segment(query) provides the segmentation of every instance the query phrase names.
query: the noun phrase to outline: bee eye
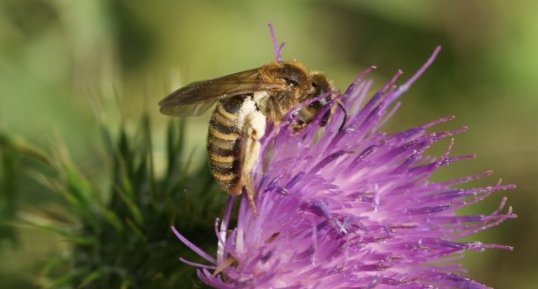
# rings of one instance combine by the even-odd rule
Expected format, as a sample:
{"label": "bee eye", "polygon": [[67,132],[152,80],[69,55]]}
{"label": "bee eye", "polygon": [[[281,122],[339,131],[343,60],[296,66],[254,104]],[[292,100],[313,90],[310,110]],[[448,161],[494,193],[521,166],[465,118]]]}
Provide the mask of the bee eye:
{"label": "bee eye", "polygon": [[284,78],[284,79],[286,82],[288,86],[293,87],[299,86],[299,83],[297,81],[290,78]]}

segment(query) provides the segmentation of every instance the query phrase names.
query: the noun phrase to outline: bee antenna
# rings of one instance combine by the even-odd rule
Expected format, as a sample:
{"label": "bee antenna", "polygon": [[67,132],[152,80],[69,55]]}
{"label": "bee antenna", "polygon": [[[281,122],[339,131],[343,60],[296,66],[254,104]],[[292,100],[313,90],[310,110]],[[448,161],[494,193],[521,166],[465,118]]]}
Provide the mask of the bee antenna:
{"label": "bee antenna", "polygon": [[272,41],[273,45],[274,52],[275,54],[275,58],[276,62],[282,62],[282,55],[281,57],[282,50],[286,42],[278,43],[273,25],[270,23],[268,23],[268,25]]}

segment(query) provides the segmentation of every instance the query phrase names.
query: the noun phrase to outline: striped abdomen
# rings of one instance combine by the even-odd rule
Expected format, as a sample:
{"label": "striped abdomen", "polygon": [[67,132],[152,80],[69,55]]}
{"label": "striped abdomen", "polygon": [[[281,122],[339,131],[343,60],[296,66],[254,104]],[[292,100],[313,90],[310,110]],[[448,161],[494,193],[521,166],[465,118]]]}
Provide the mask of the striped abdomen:
{"label": "striped abdomen", "polygon": [[240,178],[241,174],[240,167],[240,144],[241,128],[242,124],[239,123],[239,112],[244,101],[245,96],[236,96],[218,103],[212,116],[209,124],[208,141],[208,150],[210,170],[213,176],[229,194],[236,195],[241,193],[242,186]]}

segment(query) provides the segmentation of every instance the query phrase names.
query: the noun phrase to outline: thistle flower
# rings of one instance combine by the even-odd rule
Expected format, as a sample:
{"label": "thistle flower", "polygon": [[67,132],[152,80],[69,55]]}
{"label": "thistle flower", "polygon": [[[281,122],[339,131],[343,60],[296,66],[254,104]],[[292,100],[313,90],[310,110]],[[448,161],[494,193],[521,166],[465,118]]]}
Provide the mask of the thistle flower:
{"label": "thistle flower", "polygon": [[513,185],[496,184],[488,187],[470,188],[459,188],[459,185],[491,175],[490,171],[449,181],[435,182],[429,178],[439,168],[474,156],[451,156],[452,139],[443,155],[435,157],[426,155],[426,150],[435,143],[463,132],[465,127],[447,131],[428,132],[432,127],[450,120],[454,117],[445,117],[398,133],[386,133],[380,129],[399,107],[395,102],[428,67],[440,50],[439,46],[428,61],[408,80],[399,86],[394,85],[401,74],[401,70],[363,106],[372,82],[363,78],[372,68],[359,75],[343,94],[338,94],[333,102],[340,101],[341,106],[327,105],[325,109],[336,108],[325,128],[317,118],[302,131],[294,132],[291,125],[297,113],[305,104],[291,112],[283,122],[267,133],[262,143],[263,160],[252,173],[256,185],[258,213],[254,215],[245,197],[240,200],[236,227],[230,230],[233,200],[229,200],[223,219],[216,222],[218,249],[215,259],[204,252],[174,229],[175,234],[186,245],[208,261],[209,265],[199,264],[183,259],[182,261],[198,268],[198,276],[205,283],[215,288],[486,288],[488,287],[465,277],[465,270],[457,261],[465,251],[481,251],[492,248],[512,250],[510,246],[456,241],[515,217],[510,208],[504,210],[506,198],[502,200],[498,209],[487,215],[457,215],[458,209],[480,202],[496,191],[514,189]]}

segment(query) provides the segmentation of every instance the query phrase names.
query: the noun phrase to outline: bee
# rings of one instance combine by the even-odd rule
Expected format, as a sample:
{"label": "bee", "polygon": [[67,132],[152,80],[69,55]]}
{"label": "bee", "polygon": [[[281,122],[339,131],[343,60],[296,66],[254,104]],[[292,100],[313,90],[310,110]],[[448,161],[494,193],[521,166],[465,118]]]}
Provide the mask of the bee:
{"label": "bee", "polygon": [[[258,161],[260,152],[260,139],[264,136],[267,125],[277,125],[289,111],[301,102],[326,94],[328,95],[310,104],[302,111],[306,119],[297,125],[298,129],[308,123],[331,98],[332,85],[323,74],[316,72],[308,72],[304,65],[295,61],[266,64],[257,68],[240,72],[209,80],[194,82],[173,92],[159,103],[161,112],[166,115],[189,116],[199,115],[217,101],[216,106],[209,122],[207,146],[211,174],[227,193],[234,196],[240,195],[245,190],[252,208],[255,212],[254,191],[250,173]],[[327,116],[322,117],[326,123]]]}

